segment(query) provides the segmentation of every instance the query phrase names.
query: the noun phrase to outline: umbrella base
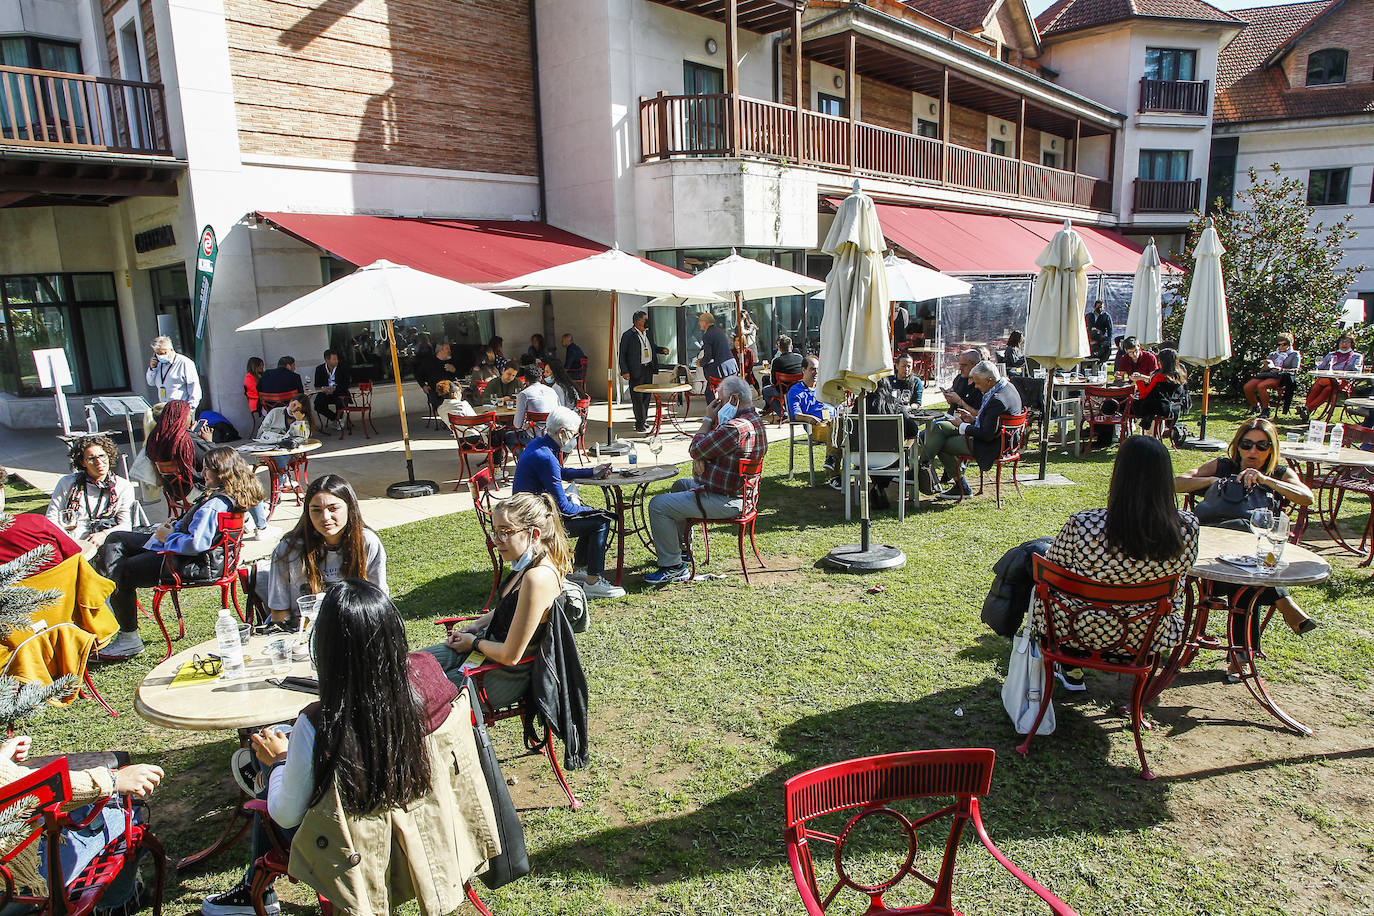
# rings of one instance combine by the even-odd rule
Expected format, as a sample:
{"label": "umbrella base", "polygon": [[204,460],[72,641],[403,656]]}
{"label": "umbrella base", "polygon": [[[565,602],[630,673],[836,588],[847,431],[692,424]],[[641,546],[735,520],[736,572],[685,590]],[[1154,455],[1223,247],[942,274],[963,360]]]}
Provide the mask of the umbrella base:
{"label": "umbrella base", "polygon": [[1213,452],[1225,450],[1228,444],[1222,440],[1213,438],[1199,438],[1195,437],[1183,440],[1182,447],[1187,449]]}
{"label": "umbrella base", "polygon": [[392,484],[386,489],[387,496],[394,499],[405,499],[433,495],[439,493],[439,485],[433,480],[408,480]]}
{"label": "umbrella base", "polygon": [[590,448],[593,457],[610,456],[623,456],[629,454],[632,445],[624,439],[618,439],[611,443],[593,443]]}
{"label": "umbrella base", "polygon": [[871,545],[867,551],[863,550],[861,544],[839,545],[819,561],[829,568],[853,572],[868,572],[899,568],[906,564],[906,557],[900,549],[889,545]]}

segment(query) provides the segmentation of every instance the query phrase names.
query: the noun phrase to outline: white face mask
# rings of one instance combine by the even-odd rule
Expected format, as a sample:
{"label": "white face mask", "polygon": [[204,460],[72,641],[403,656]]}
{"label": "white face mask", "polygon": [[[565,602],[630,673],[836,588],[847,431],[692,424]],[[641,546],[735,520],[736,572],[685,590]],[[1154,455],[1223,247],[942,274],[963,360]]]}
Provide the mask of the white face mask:
{"label": "white face mask", "polygon": [[171,354],[158,353],[154,355],[158,362],[163,364],[170,363],[172,358]]}
{"label": "white face mask", "polygon": [[731,402],[727,401],[719,410],[717,416],[717,425],[723,425],[736,417],[738,411],[735,405]]}
{"label": "white face mask", "polygon": [[1337,350],[1342,354],[1348,354],[1353,351],[1351,347],[1346,346],[1342,346]]}
{"label": "white face mask", "polygon": [[558,442],[560,450],[565,454],[570,454],[576,450],[576,437],[571,438],[560,438]]}

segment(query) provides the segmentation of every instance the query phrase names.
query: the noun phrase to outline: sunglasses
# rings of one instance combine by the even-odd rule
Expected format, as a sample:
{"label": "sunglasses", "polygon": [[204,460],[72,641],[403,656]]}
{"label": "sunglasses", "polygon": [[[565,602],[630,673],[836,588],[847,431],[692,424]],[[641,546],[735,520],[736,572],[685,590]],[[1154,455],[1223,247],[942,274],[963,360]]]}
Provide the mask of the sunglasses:
{"label": "sunglasses", "polygon": [[1238,448],[1243,451],[1257,450],[1261,452],[1267,452],[1272,448],[1271,444],[1267,439],[1259,440],[1242,439],[1238,443]]}
{"label": "sunglasses", "polygon": [[221,673],[223,661],[218,655],[211,654],[204,658],[197,654],[193,654],[190,665],[194,671],[209,676],[217,676]]}

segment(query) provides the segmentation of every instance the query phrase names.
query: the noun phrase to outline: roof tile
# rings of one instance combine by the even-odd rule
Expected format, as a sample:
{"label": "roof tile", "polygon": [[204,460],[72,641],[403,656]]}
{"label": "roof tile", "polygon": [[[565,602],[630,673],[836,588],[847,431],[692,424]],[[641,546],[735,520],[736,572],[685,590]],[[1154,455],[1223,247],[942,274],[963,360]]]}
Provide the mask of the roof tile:
{"label": "roof tile", "polygon": [[1042,37],[1049,37],[1135,18],[1175,19],[1241,25],[1240,19],[1202,0],[1058,0],[1035,19]]}
{"label": "roof tile", "polygon": [[947,24],[966,31],[972,31],[980,28],[997,0],[903,0],[905,5]]}

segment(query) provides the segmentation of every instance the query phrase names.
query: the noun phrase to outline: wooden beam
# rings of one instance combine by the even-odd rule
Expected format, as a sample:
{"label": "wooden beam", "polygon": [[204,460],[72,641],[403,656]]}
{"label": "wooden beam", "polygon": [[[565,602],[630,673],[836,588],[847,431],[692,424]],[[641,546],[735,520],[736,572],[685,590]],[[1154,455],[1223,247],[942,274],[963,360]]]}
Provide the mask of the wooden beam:
{"label": "wooden beam", "polygon": [[803,88],[802,49],[802,11],[800,7],[794,7],[792,17],[792,34],[793,64],[792,77],[795,114],[795,153],[798,164],[804,163],[806,152],[804,134],[804,113],[805,108],[802,96]]}
{"label": "wooden beam", "polygon": [[1078,171],[1079,161],[1079,151],[1081,139],[1082,123],[1081,118],[1075,118],[1075,132],[1073,141],[1072,170],[1076,175]]}
{"label": "wooden beam", "polygon": [[26,192],[0,192],[0,208],[8,206],[26,199],[32,195]]}
{"label": "wooden beam", "polygon": [[942,143],[941,154],[941,184],[948,184],[949,156],[949,106],[948,102],[949,88],[949,70],[948,66],[942,66],[942,87],[940,99],[940,138]]}
{"label": "wooden beam", "polygon": [[852,30],[847,33],[846,56],[846,105],[849,123],[848,128],[848,164],[851,171],[857,168],[857,106],[856,92],[857,88],[856,65],[856,35]]}
{"label": "wooden beam", "polygon": [[76,195],[177,197],[177,184],[175,180],[129,180],[89,178],[75,178],[51,176],[40,177],[34,176],[0,175],[0,195],[16,192]]}
{"label": "wooden beam", "polygon": [[1023,183],[1024,163],[1025,118],[1026,104],[1024,96],[1019,96],[1019,104],[1017,122],[1016,155],[1017,160],[1016,179],[1016,194],[1020,195]]}
{"label": "wooden beam", "polygon": [[739,116],[740,112],[738,76],[738,0],[727,0],[726,45],[727,64],[725,78],[728,97],[728,148],[731,158],[739,155]]}

